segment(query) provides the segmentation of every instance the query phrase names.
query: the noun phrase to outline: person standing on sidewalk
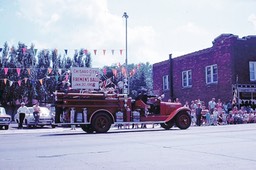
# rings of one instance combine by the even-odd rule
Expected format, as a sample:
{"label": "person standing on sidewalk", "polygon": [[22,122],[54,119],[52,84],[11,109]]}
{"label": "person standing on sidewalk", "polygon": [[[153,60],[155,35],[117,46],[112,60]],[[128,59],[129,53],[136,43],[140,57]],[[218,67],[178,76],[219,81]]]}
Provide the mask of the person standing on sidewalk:
{"label": "person standing on sidewalk", "polygon": [[202,117],[202,112],[201,103],[198,103],[198,107],[195,109],[196,117],[196,124],[197,126],[201,126],[201,125],[202,121],[201,123],[202,119],[201,121]]}
{"label": "person standing on sidewalk", "polygon": [[18,108],[17,112],[19,115],[19,123],[18,128],[21,129],[23,128],[23,123],[25,116],[25,115],[29,113],[29,109],[26,107],[24,102],[22,102],[20,107]]}
{"label": "person standing on sidewalk", "polygon": [[34,110],[33,115],[35,119],[35,126],[37,126],[39,122],[40,113],[40,109],[39,102],[37,102],[33,107]]}

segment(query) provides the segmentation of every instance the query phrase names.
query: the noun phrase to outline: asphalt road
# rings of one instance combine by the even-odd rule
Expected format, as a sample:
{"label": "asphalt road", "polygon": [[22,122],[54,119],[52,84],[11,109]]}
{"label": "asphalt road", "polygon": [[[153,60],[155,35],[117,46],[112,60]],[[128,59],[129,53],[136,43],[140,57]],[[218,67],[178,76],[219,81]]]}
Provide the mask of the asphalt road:
{"label": "asphalt road", "polygon": [[86,134],[81,129],[71,130],[68,128],[59,128],[23,129],[19,130],[14,125],[8,130],[0,130],[0,170],[24,169],[28,170],[53,169],[84,169],[95,170],[99,169],[110,170],[120,169],[125,170],[135,169],[144,170],[158,169],[193,170],[223,169],[232,170],[240,169],[243,170],[251,170],[256,169],[256,124],[244,124],[242,125],[231,125],[203,127],[191,127],[186,130],[180,130],[175,128],[167,131],[158,127],[154,128],[126,130],[119,130],[113,127],[107,134]]}

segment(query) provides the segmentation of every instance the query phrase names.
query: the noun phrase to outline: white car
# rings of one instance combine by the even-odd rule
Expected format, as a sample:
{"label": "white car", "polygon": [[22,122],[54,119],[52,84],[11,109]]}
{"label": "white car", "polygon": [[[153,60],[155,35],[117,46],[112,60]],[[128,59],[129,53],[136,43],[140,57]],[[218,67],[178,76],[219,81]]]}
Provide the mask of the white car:
{"label": "white car", "polygon": [[5,108],[4,107],[0,107],[0,129],[3,129],[3,126],[5,130],[8,130],[9,129],[9,125],[11,121],[11,116],[6,114]]}
{"label": "white car", "polygon": [[[50,111],[47,107],[40,107],[39,120],[38,124],[36,125],[42,127],[46,125],[50,126],[54,128],[55,128],[54,121],[53,117]],[[24,125],[25,125],[29,128],[33,126],[34,127],[36,127],[35,119],[33,114],[34,110],[33,107],[28,107],[29,111],[29,114],[26,114],[25,117],[23,124]],[[17,123],[19,123],[19,114],[17,113],[14,118]]]}

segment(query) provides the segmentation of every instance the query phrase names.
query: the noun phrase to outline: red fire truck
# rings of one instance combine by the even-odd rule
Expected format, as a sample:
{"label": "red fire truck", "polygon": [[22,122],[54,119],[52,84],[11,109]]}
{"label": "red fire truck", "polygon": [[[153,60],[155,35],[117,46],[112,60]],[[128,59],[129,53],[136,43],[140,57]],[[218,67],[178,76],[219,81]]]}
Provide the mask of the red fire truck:
{"label": "red fire truck", "polygon": [[191,121],[190,112],[189,108],[184,107],[179,103],[164,102],[159,98],[155,96],[145,96],[134,99],[127,96],[127,94],[110,94],[102,92],[87,92],[83,93],[79,92],[65,91],[67,92],[55,92],[55,125],[79,125],[86,133],[104,133],[108,131],[112,125],[153,124],[160,124],[163,128],[167,130],[171,128],[175,125],[181,129],[186,129],[190,127]]}
{"label": "red fire truck", "polygon": [[[72,88],[68,90],[57,91],[55,94],[55,125],[79,125],[85,132],[90,133],[96,132],[97,133],[104,133],[108,131],[113,124],[116,125],[160,124],[165,129],[170,129],[175,125],[181,129],[187,129],[191,123],[190,110],[184,107],[179,103],[162,102],[160,98],[154,96],[140,95],[135,99],[130,98],[127,94],[119,94],[116,92],[108,90],[99,90],[95,91],[95,89],[100,89],[99,80],[99,70],[92,68],[81,68],[75,67],[71,69],[72,78],[71,79]],[[88,90],[81,90],[86,89]]]}

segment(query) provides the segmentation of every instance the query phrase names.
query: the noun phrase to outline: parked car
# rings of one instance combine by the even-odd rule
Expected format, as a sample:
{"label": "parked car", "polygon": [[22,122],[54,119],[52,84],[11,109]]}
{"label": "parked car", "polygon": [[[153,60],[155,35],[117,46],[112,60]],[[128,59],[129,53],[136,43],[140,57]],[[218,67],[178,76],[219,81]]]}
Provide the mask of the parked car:
{"label": "parked car", "polygon": [[[33,114],[34,110],[33,107],[28,107],[29,111],[29,114],[26,114],[25,117],[23,124],[27,126],[28,128],[32,127],[41,126],[39,127],[48,126],[52,126],[50,127],[55,128],[53,115],[51,114],[50,110],[46,107],[40,107],[39,117],[39,121],[37,125],[36,124],[35,119]],[[19,114],[17,113],[14,118],[15,118],[15,122],[19,123]]]}
{"label": "parked car", "polygon": [[5,108],[4,107],[0,107],[0,129],[3,129],[3,126],[5,130],[8,130],[9,129],[9,125],[11,122],[11,116],[6,114]]}

